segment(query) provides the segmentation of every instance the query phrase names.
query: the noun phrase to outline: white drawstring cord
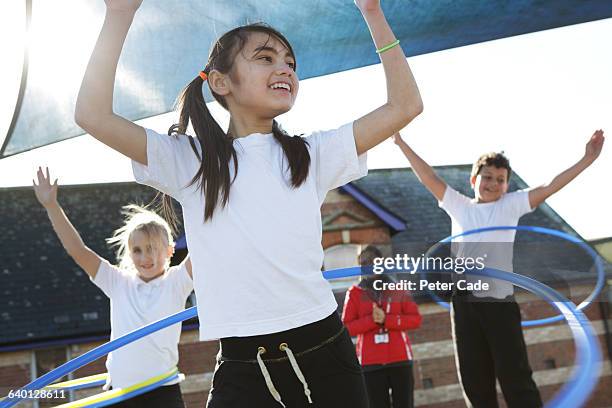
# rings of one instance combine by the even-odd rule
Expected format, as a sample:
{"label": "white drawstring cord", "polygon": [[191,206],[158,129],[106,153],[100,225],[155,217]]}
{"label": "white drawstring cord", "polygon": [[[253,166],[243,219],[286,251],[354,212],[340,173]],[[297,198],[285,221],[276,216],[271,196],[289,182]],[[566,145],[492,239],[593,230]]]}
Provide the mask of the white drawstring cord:
{"label": "white drawstring cord", "polygon": [[261,360],[261,355],[265,353],[266,349],[263,347],[259,347],[257,354],[257,361],[268,388],[271,394],[275,400],[285,408],[286,408],[285,404],[282,402],[281,397],[279,393],[274,386],[269,373],[262,359]]}
{"label": "white drawstring cord", "polygon": [[286,343],[282,343],[279,347],[280,350],[285,352],[287,355],[294,371],[296,375],[304,387],[304,392],[310,404],[314,403],[311,398],[311,392],[308,387],[308,385],[304,376],[300,369],[300,368],[291,349],[290,349]]}
{"label": "white drawstring cord", "polygon": [[[257,354],[257,361],[269,391],[275,400],[285,408],[286,408],[285,404],[282,402],[280,394],[276,389],[273,383],[270,375],[261,357],[267,350],[263,347],[259,347]],[[291,349],[288,347],[287,343],[282,343],[279,347],[280,350],[286,353],[293,369],[296,375],[304,387],[304,392],[308,400],[309,404],[313,403],[308,385]]]}

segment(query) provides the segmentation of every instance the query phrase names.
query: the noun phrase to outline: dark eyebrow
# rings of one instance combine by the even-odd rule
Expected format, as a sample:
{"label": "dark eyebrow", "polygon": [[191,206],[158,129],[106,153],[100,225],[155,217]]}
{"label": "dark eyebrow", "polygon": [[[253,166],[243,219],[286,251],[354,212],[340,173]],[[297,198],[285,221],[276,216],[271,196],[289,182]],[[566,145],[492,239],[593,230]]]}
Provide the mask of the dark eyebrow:
{"label": "dark eyebrow", "polygon": [[[253,55],[256,55],[260,52],[264,51],[268,51],[276,54],[280,53],[274,48],[266,45],[262,45],[254,49]],[[287,50],[286,49],[285,56],[290,56],[288,57],[294,58],[294,56]]]}

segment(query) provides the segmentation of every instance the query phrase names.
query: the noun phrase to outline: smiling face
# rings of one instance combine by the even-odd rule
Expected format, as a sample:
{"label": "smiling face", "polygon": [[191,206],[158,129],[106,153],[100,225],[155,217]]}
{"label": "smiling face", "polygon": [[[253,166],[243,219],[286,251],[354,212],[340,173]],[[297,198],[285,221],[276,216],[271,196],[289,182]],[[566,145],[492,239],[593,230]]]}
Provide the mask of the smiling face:
{"label": "smiling face", "polygon": [[209,75],[211,86],[215,92],[222,96],[232,116],[236,115],[243,116],[247,115],[265,119],[272,119],[290,110],[295,102],[299,88],[299,81],[295,71],[295,59],[289,47],[276,36],[264,32],[250,32],[242,49],[236,55],[231,68],[226,75]]}
{"label": "smiling face", "polygon": [[476,176],[472,176],[471,181],[472,187],[475,192],[475,197],[478,202],[484,203],[493,202],[499,199],[507,192],[508,186],[508,169],[495,167],[494,165],[490,165],[486,166],[483,166],[480,171]]}
{"label": "smiling face", "polygon": [[128,243],[129,255],[139,276],[143,281],[147,282],[163,274],[174,251],[173,246],[169,245],[164,237],[154,237],[142,230],[134,230],[130,235]]}

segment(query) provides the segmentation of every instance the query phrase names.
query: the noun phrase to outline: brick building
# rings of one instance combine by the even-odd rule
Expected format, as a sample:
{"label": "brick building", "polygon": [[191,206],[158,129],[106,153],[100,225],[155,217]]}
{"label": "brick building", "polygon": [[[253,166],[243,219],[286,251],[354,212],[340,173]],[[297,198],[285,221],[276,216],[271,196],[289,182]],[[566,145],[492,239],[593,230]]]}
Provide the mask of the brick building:
{"label": "brick building", "polygon": [[[108,341],[110,327],[108,300],[62,250],[42,208],[37,203],[30,187],[0,189],[0,212],[2,220],[0,278],[0,395],[19,387],[62,363]],[[397,253],[419,254],[450,233],[450,221],[431,196],[418,182],[410,169],[372,170],[367,177],[329,193],[322,208],[324,260],[325,269],[354,265],[357,254],[364,245],[377,244],[387,256]],[[415,356],[416,403],[418,407],[447,408],[464,406],[456,373],[448,312],[424,295],[416,293],[415,298],[424,317],[422,327],[410,333]],[[131,182],[61,187],[59,200],[89,246],[107,259],[115,260],[104,241],[120,223],[120,208],[129,202],[147,203],[156,195],[153,190]],[[524,233],[518,233],[515,258],[515,271],[528,273],[559,288],[575,302],[581,301],[592,289],[594,280],[591,260],[577,248]],[[555,394],[569,377],[573,368],[574,346],[568,326],[560,323],[525,329],[525,336],[535,378],[546,400]],[[188,407],[203,406],[209,389],[217,346],[216,342],[198,342],[197,337],[197,321],[184,322],[180,348],[180,370],[187,376],[181,387]],[[604,359],[598,385],[588,404],[589,407],[612,407],[612,395],[604,390],[612,386],[612,372],[610,364],[608,303],[592,304],[586,311],[600,340]],[[547,206],[543,206],[522,218],[521,223],[552,228],[577,236],[576,232]],[[459,191],[469,194],[468,178],[471,166],[446,166],[436,168],[442,178]],[[525,292],[517,292],[524,319],[540,318],[554,313],[553,308]],[[104,372],[104,358],[74,372],[74,378]],[[346,288],[356,280],[346,279],[331,282],[341,310]],[[184,239],[178,239],[175,263],[185,256]],[[54,406],[57,401],[27,402],[21,406]],[[511,189],[524,188],[526,183],[513,174]],[[70,398],[80,398],[100,390],[76,391]],[[607,264],[608,277],[612,268]]]}

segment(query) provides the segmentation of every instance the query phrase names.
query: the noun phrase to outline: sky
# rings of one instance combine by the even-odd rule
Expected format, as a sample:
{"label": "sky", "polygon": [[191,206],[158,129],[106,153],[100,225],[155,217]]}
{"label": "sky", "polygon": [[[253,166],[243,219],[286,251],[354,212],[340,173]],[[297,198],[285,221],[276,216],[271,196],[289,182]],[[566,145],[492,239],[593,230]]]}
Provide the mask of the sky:
{"label": "sky", "polygon": [[[604,129],[608,138],[612,137],[612,61],[609,42],[612,36],[612,19],[599,21],[503,39],[419,56],[408,59],[420,88],[425,108],[423,113],[402,131],[405,140],[431,165],[470,164],[483,152],[503,150],[510,159],[513,170],[531,186],[548,182],[558,173],[578,161],[584,153],[584,146],[595,129]],[[301,134],[315,130],[333,128],[356,119],[384,103],[386,95],[384,76],[380,64],[302,81],[297,102],[292,110],[278,119],[288,132]],[[30,185],[37,165],[48,165],[63,185],[126,181],[133,180],[129,160],[86,135],[0,160],[0,187]],[[546,202],[587,240],[612,236],[612,141],[608,140],[599,159],[572,183]],[[369,169],[407,167],[408,163],[399,150],[390,140],[369,151]],[[176,120],[176,114],[170,113],[138,122],[164,133]],[[227,123],[227,114],[215,103],[210,107],[221,123]],[[0,95],[0,111],[10,109]],[[0,77],[8,78],[4,71]]]}

